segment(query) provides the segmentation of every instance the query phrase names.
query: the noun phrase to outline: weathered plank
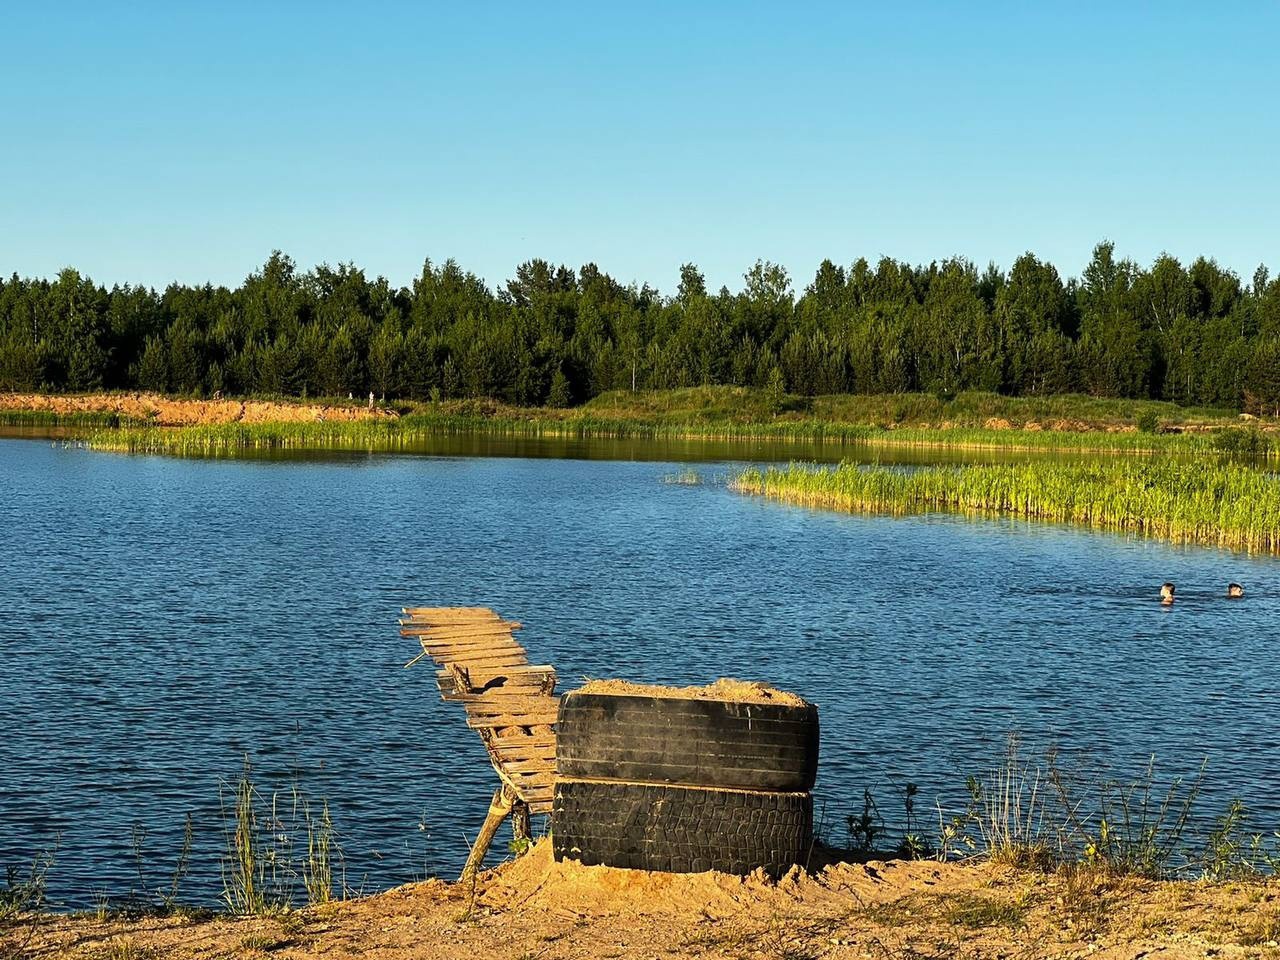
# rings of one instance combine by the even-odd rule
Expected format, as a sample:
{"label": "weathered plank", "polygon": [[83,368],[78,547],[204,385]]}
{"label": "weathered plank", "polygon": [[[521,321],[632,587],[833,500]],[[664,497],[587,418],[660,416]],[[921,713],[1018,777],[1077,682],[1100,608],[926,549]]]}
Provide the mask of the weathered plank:
{"label": "weathered plank", "polygon": [[[558,700],[553,697],[531,697],[505,696],[491,699],[481,703],[462,703],[468,716],[477,717],[488,717],[500,715],[510,715],[518,717],[526,715],[537,716],[555,715],[558,710]],[[547,721],[534,721],[542,724]]]}
{"label": "weathered plank", "polygon": [[427,654],[437,654],[443,657],[451,659],[455,657],[471,657],[475,654],[489,652],[501,654],[517,653],[525,658],[525,663],[529,662],[529,656],[524,647],[517,644],[505,643],[487,643],[483,644],[473,644],[469,646],[442,646],[434,644],[421,644]]}
{"label": "weathered plank", "polygon": [[490,608],[484,607],[468,607],[456,606],[454,607],[408,607],[402,608],[402,612],[408,616],[421,617],[448,618],[465,618],[469,617],[478,618],[485,617],[495,619],[499,618],[498,614]]}
{"label": "weathered plank", "polygon": [[[504,686],[535,686],[554,681],[556,677],[554,668],[543,665],[529,665],[525,664],[506,668],[486,669],[467,669],[468,678],[473,688],[483,687],[495,681],[501,681]],[[447,681],[451,688],[454,683],[453,672],[447,668],[437,671],[437,682],[443,684]]]}
{"label": "weathered plank", "polygon": [[464,667],[471,666],[501,667],[506,666],[524,665],[527,661],[527,657],[523,652],[502,655],[480,654],[473,656],[460,656],[447,661]]}
{"label": "weathered plank", "polygon": [[520,646],[507,643],[488,643],[481,645],[477,645],[458,648],[429,645],[423,645],[424,652],[436,659],[448,662],[453,662],[462,657],[468,657],[473,659],[480,654],[490,654],[500,656],[505,656],[518,654],[527,662],[527,653]]}
{"label": "weathered plank", "polygon": [[441,636],[455,633],[464,635],[470,632],[498,632],[519,630],[522,626],[519,622],[502,620],[464,621],[449,623],[421,620],[400,620],[400,625],[403,630],[426,631],[437,631]]}
{"label": "weathered plank", "polygon": [[528,776],[550,774],[554,775],[556,758],[552,755],[528,759],[511,759],[503,758],[503,769],[514,775]]}
{"label": "weathered plank", "polygon": [[489,681],[479,680],[472,680],[465,688],[460,690],[453,677],[443,678],[437,676],[437,685],[444,700],[457,701],[464,697],[480,692],[502,691],[530,696],[549,695],[553,694],[552,679],[543,677],[524,680],[505,680],[500,676]]}
{"label": "weathered plank", "polygon": [[487,743],[486,747],[513,761],[533,760],[543,758],[555,758],[557,749],[553,736],[545,737],[540,734],[525,734],[520,737],[499,737],[494,741]]}
{"label": "weathered plank", "polygon": [[497,621],[472,621],[447,624],[423,621],[400,621],[401,634],[405,636],[424,634],[434,634],[441,637],[494,633],[509,633],[521,629],[520,624],[499,620]]}
{"label": "weathered plank", "polygon": [[512,715],[469,716],[466,722],[468,727],[474,729],[487,727],[494,728],[514,727],[525,728],[537,726],[551,726],[557,721],[554,711],[543,715],[526,714]]}

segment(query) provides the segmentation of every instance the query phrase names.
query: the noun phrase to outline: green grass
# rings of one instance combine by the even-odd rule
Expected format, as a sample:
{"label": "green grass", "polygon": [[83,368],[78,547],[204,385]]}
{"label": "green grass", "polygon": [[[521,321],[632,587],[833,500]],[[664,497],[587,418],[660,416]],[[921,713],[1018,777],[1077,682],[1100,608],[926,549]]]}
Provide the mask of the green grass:
{"label": "green grass", "polygon": [[945,899],[944,918],[951,924],[972,929],[980,929],[995,926],[1019,927],[1025,923],[1026,904],[970,894],[959,894]]}
{"label": "green grass", "polygon": [[988,392],[966,391],[948,399],[924,393],[831,395],[814,397],[785,396],[779,399],[760,389],[717,386],[646,392],[612,391],[598,396],[580,408],[594,416],[624,420],[713,421],[734,420],[752,422],[808,420],[882,427],[985,427],[991,420],[1006,421],[1013,427],[1083,430],[1135,428],[1144,417],[1153,419],[1162,428],[1178,428],[1194,424],[1226,424],[1240,419],[1234,411],[1209,408],[1189,408],[1166,402],[1092,397],[1072,394],[1037,397],[1010,397]]}
{"label": "green grass", "polygon": [[1280,480],[1256,468],[1212,457],[1189,464],[1168,458],[1120,459],[1083,463],[1041,462],[932,468],[910,471],[845,464],[827,470],[801,465],[766,470],[748,469],[730,483],[735,490],[799,505],[853,512],[900,514],[946,511],[1065,522],[1183,543],[1193,543],[1268,552],[1280,551]]}
{"label": "green grass", "polygon": [[90,412],[60,413],[46,410],[16,410],[6,409],[0,411],[0,426],[9,427],[63,427],[114,428],[133,424],[137,422],[113,413]]}

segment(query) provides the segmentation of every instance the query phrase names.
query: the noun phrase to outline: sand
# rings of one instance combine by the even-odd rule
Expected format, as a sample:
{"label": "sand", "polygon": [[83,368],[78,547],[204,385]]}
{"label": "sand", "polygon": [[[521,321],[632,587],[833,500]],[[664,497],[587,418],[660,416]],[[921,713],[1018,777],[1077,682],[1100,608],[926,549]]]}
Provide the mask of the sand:
{"label": "sand", "polygon": [[60,414],[101,413],[147,421],[163,426],[184,426],[234,423],[255,424],[293,422],[346,421],[394,418],[396,413],[376,406],[370,411],[366,402],[354,401],[348,405],[335,405],[266,401],[176,399],[149,393],[108,393],[68,396],[8,393],[0,395],[0,409],[46,411]]}
{"label": "sand", "polygon": [[708,956],[741,960],[827,958],[977,958],[981,957],[1218,958],[1280,956],[1280,883],[1212,884],[1112,880],[1093,874],[1042,874],[993,866],[913,861],[841,862],[810,874],[796,870],[776,883],[761,876],[741,878],[718,874],[672,875],[552,862],[549,842],[542,840],[525,857],[481,874],[474,890],[439,881],[411,884],[379,895],[259,918],[157,918],[138,920],[50,917],[31,919],[0,929],[0,956],[135,960],[230,957],[327,958],[363,957],[369,960],[485,960],[497,958],[602,960]]}
{"label": "sand", "polygon": [[677,687],[642,684],[616,679],[590,680],[581,687],[568,693],[588,693],[663,698],[687,698],[758,704],[776,704],[790,706],[806,706],[807,702],[796,694],[779,690],[765,683],[745,681],[728,678],[723,678],[710,684],[702,686]]}

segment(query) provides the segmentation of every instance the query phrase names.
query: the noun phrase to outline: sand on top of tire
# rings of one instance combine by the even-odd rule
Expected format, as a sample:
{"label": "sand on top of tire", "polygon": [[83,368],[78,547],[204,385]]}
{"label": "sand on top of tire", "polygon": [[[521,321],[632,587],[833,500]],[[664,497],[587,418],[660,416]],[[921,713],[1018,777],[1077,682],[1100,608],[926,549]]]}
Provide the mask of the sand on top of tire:
{"label": "sand on top of tire", "polygon": [[767,683],[723,678],[707,685],[679,687],[639,683],[618,679],[591,679],[581,687],[567,693],[571,695],[577,693],[678,699],[682,698],[756,704],[773,704],[798,707],[809,706],[808,702],[795,693],[780,690]]}

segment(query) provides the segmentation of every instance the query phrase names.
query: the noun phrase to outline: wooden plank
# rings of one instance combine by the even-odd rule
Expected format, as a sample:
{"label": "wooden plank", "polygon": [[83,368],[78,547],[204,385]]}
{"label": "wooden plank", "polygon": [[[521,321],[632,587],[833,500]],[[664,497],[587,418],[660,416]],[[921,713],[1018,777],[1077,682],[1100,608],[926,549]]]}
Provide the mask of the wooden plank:
{"label": "wooden plank", "polygon": [[402,607],[402,612],[408,616],[420,617],[425,616],[450,617],[478,617],[485,616],[495,618],[499,615],[489,607],[469,607],[456,606],[452,607]]}
{"label": "wooden plank", "polygon": [[437,643],[454,643],[468,641],[480,641],[493,638],[502,639],[512,642],[517,642],[511,631],[504,629],[498,630],[470,631],[463,633],[436,633],[437,628],[405,627],[400,630],[401,637],[415,637]]}
{"label": "wooden plank", "polygon": [[443,634],[464,634],[468,631],[481,632],[499,630],[521,630],[526,625],[517,620],[503,620],[499,616],[498,620],[458,620],[441,622],[437,620],[403,620],[398,623],[407,630],[437,630]]}
{"label": "wooden plank", "polygon": [[539,726],[554,726],[558,721],[557,711],[551,708],[543,711],[525,710],[516,710],[505,712],[499,710],[490,709],[486,710],[467,710],[467,722],[481,723],[487,726],[518,726],[522,727]]}
{"label": "wooden plank", "polygon": [[549,759],[541,756],[532,756],[524,757],[508,756],[504,754],[500,761],[495,760],[498,766],[505,769],[507,764],[515,762],[528,761],[530,762]]}
{"label": "wooden plank", "polygon": [[551,755],[529,759],[515,760],[503,760],[502,765],[504,770],[514,775],[530,775],[555,772],[555,756]]}
{"label": "wooden plank", "polygon": [[439,640],[458,639],[470,637],[501,636],[511,637],[513,632],[522,628],[519,623],[499,621],[492,624],[457,626],[447,626],[420,624],[402,624],[400,632],[402,636],[424,636]]}
{"label": "wooden plank", "polygon": [[515,709],[505,712],[500,708],[488,708],[484,709],[470,709],[466,711],[468,722],[472,721],[491,726],[552,726],[559,721],[556,708],[548,708],[543,710],[523,709]]}
{"label": "wooden plank", "polygon": [[479,650],[499,650],[503,653],[527,653],[524,647],[517,643],[508,636],[489,639],[468,641],[464,644],[456,644],[440,643],[434,640],[422,640],[422,649],[429,653],[475,653]]}
{"label": "wooden plank", "polygon": [[[480,686],[487,682],[497,679],[506,679],[509,684],[532,685],[557,678],[554,668],[542,665],[522,665],[503,669],[485,670],[473,669],[468,671],[469,678],[473,685]],[[448,680],[451,684],[453,680],[452,673],[447,668],[437,671],[437,681]]]}
{"label": "wooden plank", "polygon": [[399,625],[403,631],[432,631],[444,636],[453,634],[464,635],[471,633],[480,633],[510,631],[522,629],[520,622],[497,619],[490,621],[473,621],[446,623],[430,621],[400,621]]}
{"label": "wooden plank", "polygon": [[473,666],[498,667],[522,665],[527,663],[527,656],[522,652],[498,656],[491,655],[463,656],[451,658],[447,662],[464,667]]}
{"label": "wooden plank", "polygon": [[453,648],[438,648],[423,651],[436,659],[440,659],[450,662],[476,661],[487,656],[498,656],[502,657],[517,656],[521,659],[512,665],[518,665],[523,666],[528,664],[527,651],[518,645],[512,644],[457,649]]}
{"label": "wooden plank", "polygon": [[493,728],[516,727],[553,726],[557,721],[555,712],[549,712],[543,715],[532,714],[468,716],[466,723],[469,728],[475,729],[485,727]]}
{"label": "wooden plank", "polygon": [[[501,693],[508,696],[522,696],[537,697],[551,695],[545,685],[510,685],[505,684],[487,688],[486,692],[493,693]],[[451,686],[447,687],[442,686],[440,691],[441,699],[450,702],[461,702],[466,697],[476,695],[471,692],[459,692]]]}
{"label": "wooden plank", "polygon": [[557,748],[554,734],[526,734],[519,736],[495,736],[486,746],[507,759],[514,761],[530,760],[546,757],[555,759]]}
{"label": "wooden plank", "polygon": [[488,643],[481,645],[468,646],[460,648],[447,646],[423,645],[424,652],[433,658],[442,659],[447,661],[462,657],[474,657],[479,654],[487,653],[503,656],[514,654],[519,654],[527,659],[527,651],[518,645],[509,643]]}
{"label": "wooden plank", "polygon": [[472,729],[490,728],[499,730],[504,729],[530,729],[540,727],[554,728],[556,721],[550,714],[540,716],[534,715],[515,714],[513,715],[496,715],[474,716],[468,715],[465,721],[468,727]]}
{"label": "wooden plank", "polygon": [[557,719],[549,713],[544,715],[528,714],[512,714],[508,715],[498,714],[476,716],[468,715],[466,719],[467,726],[472,729],[487,728],[519,728],[554,727]]}
{"label": "wooden plank", "polygon": [[542,710],[556,707],[560,701],[560,697],[540,695],[526,690],[497,687],[482,693],[459,694],[458,701],[464,704],[468,712],[496,707],[512,712],[524,709]]}
{"label": "wooden plank", "polygon": [[549,748],[541,746],[529,746],[521,747],[517,746],[505,747],[495,746],[489,752],[498,758],[502,764],[513,762],[530,761],[548,758],[554,759],[554,745]]}
{"label": "wooden plank", "polygon": [[[520,667],[510,668],[506,670],[494,672],[491,676],[508,676],[519,677],[523,675],[530,675],[537,674],[555,676],[556,672],[554,667],[547,665],[525,665]],[[472,671],[473,677],[479,673],[478,671]]]}
{"label": "wooden plank", "polygon": [[468,716],[477,717],[501,715],[520,716],[528,715],[533,716],[555,715],[558,711],[558,702],[557,698],[541,697],[534,698],[515,696],[505,696],[478,702],[474,700],[462,701],[464,709]]}
{"label": "wooden plank", "polygon": [[481,733],[486,746],[515,758],[531,756],[536,751],[554,751],[556,747],[556,738],[554,733],[542,734],[515,734],[500,736],[493,732]]}
{"label": "wooden plank", "polygon": [[[498,686],[487,687],[486,692],[502,690],[528,696],[554,696],[555,686],[548,681],[537,684],[514,684],[507,682]],[[461,691],[454,686],[452,676],[445,680],[436,676],[435,684],[440,689],[440,699],[455,703],[466,696],[474,696],[474,690],[486,689],[484,684],[473,684],[467,691]]]}

